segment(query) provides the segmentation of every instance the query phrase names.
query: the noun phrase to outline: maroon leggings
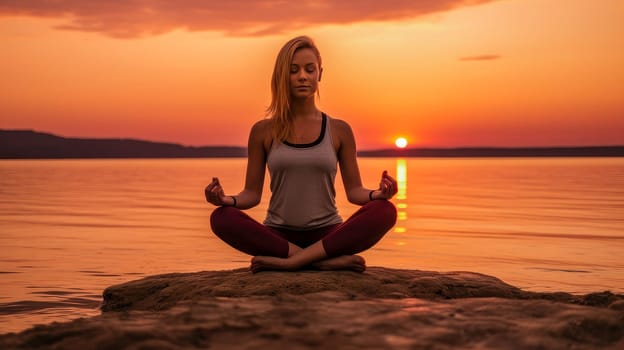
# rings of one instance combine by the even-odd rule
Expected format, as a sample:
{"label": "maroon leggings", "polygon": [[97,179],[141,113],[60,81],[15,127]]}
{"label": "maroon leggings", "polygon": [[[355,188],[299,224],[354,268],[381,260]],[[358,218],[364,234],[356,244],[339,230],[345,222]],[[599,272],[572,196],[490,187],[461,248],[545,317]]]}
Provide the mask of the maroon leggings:
{"label": "maroon leggings", "polygon": [[396,208],[391,202],[384,200],[374,200],[364,205],[345,222],[316,229],[303,231],[297,231],[267,226],[258,222],[239,209],[232,207],[220,207],[214,210],[211,216],[211,226],[214,233],[225,242],[236,249],[250,255],[256,256],[260,255],[287,258],[289,249],[288,241],[302,248],[321,240],[328,257],[356,254],[370,248],[382,238],[385,234],[396,222]]}

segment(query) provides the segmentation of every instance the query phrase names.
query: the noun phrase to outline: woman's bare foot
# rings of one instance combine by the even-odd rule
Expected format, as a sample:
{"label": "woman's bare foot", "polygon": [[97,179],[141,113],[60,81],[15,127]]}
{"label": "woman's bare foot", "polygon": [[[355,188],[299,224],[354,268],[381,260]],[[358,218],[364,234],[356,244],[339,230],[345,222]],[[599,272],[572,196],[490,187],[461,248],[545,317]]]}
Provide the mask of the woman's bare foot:
{"label": "woman's bare foot", "polygon": [[348,270],[356,272],[364,272],[366,268],[365,261],[363,257],[356,255],[344,255],[319,261],[312,264],[313,267],[320,270]]}
{"label": "woman's bare foot", "polygon": [[[366,268],[365,261],[361,256],[355,255],[346,255],[327,259],[316,262],[310,265],[312,268],[325,271],[336,270],[347,270],[357,272],[364,272]],[[290,271],[297,270],[300,268],[291,264],[291,259],[263,256],[257,256],[252,258],[250,267],[251,273],[257,273],[262,271],[275,270]]]}
{"label": "woman's bare foot", "polygon": [[252,258],[250,268],[251,272],[254,273],[270,270],[296,270],[296,267],[291,266],[289,259],[281,258],[266,256],[257,256]]}

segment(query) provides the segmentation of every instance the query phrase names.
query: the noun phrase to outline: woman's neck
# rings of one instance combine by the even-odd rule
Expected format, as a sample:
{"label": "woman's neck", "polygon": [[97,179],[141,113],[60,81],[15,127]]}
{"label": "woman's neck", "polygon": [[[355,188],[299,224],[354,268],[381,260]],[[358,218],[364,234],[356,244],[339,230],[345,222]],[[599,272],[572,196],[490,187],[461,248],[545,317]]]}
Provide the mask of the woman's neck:
{"label": "woman's neck", "polygon": [[317,118],[320,113],[316,106],[313,98],[311,99],[307,99],[303,101],[291,100],[290,109],[291,114],[294,119],[313,119]]}

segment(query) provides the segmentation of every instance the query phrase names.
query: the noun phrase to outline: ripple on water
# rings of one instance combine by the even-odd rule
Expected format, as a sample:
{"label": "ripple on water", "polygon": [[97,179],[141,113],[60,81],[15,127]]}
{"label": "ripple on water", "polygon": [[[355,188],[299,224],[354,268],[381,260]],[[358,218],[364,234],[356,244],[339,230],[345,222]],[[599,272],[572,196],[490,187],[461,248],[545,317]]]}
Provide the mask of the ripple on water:
{"label": "ripple on water", "polygon": [[48,301],[26,300],[4,303],[0,303],[0,315],[8,315],[20,313],[25,313],[50,309],[64,308],[63,309],[69,308],[90,309],[97,308],[101,302],[98,298],[72,297],[54,301]]}

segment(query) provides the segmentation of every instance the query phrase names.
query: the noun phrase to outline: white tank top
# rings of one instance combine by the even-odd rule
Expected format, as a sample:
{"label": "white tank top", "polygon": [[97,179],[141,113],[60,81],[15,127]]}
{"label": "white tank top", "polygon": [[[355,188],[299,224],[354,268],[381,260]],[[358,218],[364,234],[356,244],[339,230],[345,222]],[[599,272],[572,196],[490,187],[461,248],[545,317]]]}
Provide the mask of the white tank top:
{"label": "white tank top", "polygon": [[334,183],[337,170],[337,158],[332,141],[328,117],[323,112],[321,132],[317,140],[309,144],[291,144],[284,141],[278,145],[273,144],[269,152],[267,161],[270,177],[270,187],[272,194],[264,225],[294,230],[308,230],[341,223],[343,219],[339,216],[335,203],[335,192]]}

